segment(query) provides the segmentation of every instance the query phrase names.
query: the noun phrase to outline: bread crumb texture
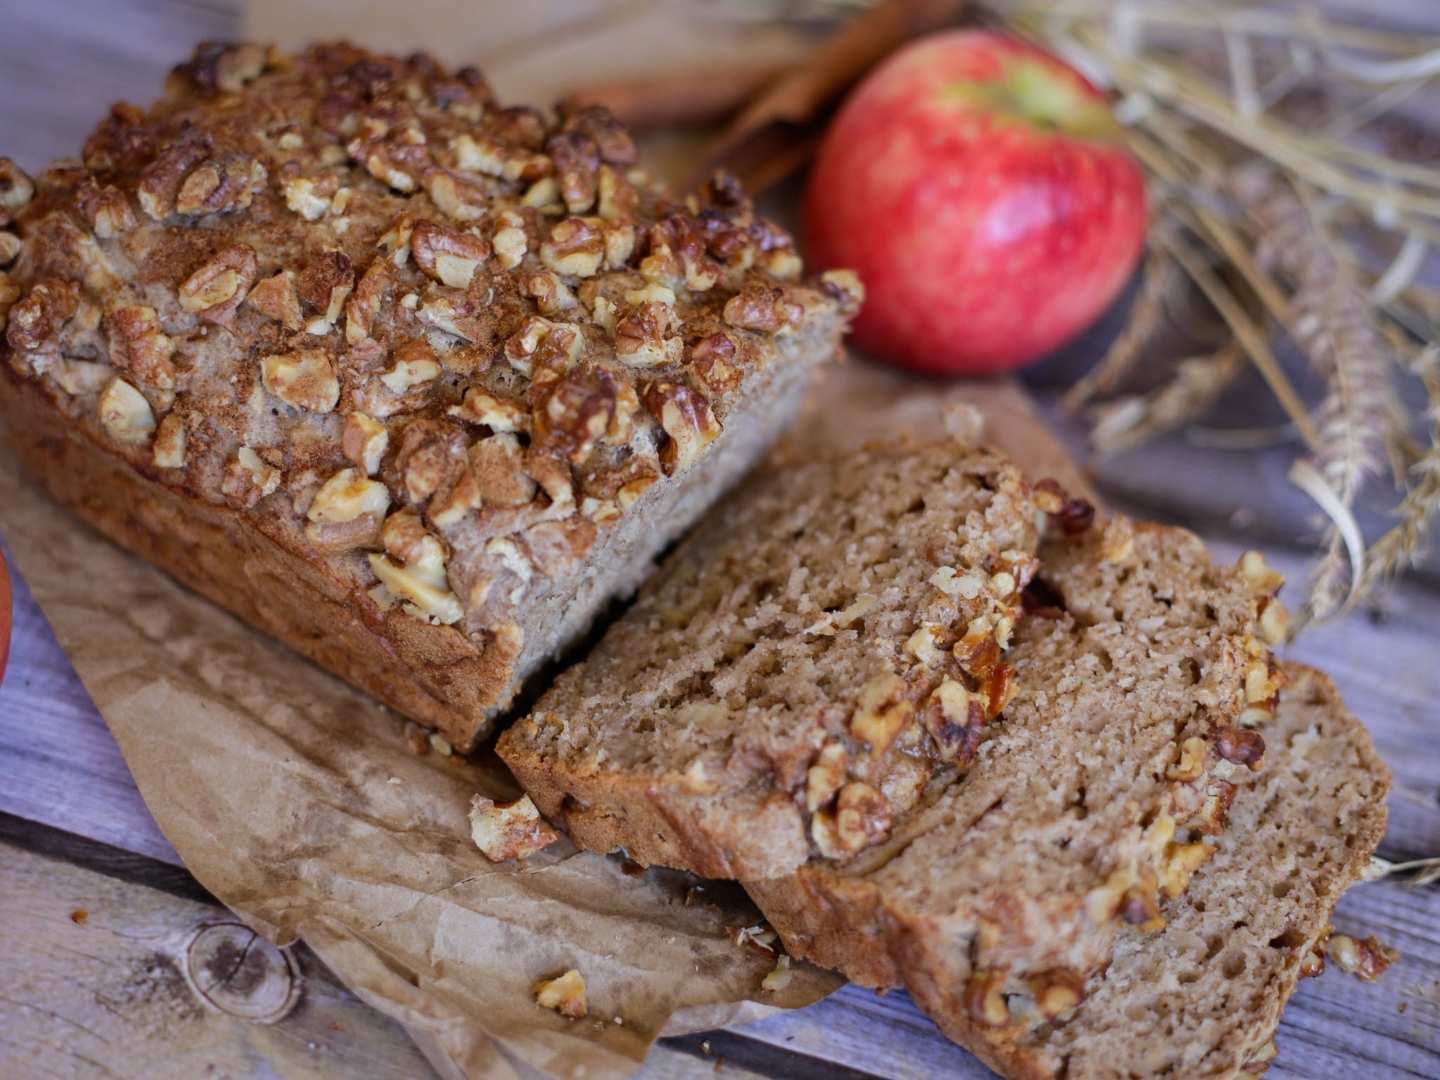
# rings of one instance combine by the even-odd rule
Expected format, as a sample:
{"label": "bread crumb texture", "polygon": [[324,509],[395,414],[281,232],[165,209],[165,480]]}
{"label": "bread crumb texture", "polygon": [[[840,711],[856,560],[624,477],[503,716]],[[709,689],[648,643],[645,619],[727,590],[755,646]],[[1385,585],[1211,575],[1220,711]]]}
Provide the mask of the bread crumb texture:
{"label": "bread crumb texture", "polygon": [[791,869],[810,856],[843,859],[882,841],[934,776],[968,764],[986,726],[1004,708],[1015,685],[1006,657],[1020,614],[1020,594],[1034,572],[1038,514],[1014,465],[995,454],[943,442],[914,448],[887,445],[761,475],[712,512],[583,663],[565,673],[526,719],[501,737],[500,750],[547,816],[563,822],[581,844],[716,876],[765,876]]}

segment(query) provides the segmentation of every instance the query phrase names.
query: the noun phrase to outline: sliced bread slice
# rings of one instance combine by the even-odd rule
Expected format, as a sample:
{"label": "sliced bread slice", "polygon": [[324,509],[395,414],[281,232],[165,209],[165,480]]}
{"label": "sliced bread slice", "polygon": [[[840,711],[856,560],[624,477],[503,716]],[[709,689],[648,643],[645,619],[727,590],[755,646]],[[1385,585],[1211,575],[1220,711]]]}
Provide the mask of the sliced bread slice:
{"label": "sliced bread slice", "polygon": [[1015,669],[1015,695],[979,749],[972,768],[899,826],[888,841],[847,862],[812,859],[794,875],[746,885],[791,952],[875,987],[905,985],[939,1011],[976,1009],[1002,1023],[1007,995],[1035,995],[1051,1010],[1075,998],[1088,975],[1106,962],[1122,925],[1164,926],[1160,902],[1183,891],[1187,877],[1212,849],[1201,840],[1224,829],[1227,802],[1263,761],[1264,736],[1246,724],[1269,719],[1279,675],[1257,635],[1266,608],[1270,630],[1279,630],[1271,594],[1279,582],[1251,557],[1243,569],[1216,567],[1192,533],[1117,517],[1078,536],[1050,538],[1041,548],[1042,568],[1010,656]]}
{"label": "sliced bread slice", "polygon": [[530,716],[503,735],[497,749],[541,810],[582,846],[716,877],[761,878],[790,873],[813,855],[850,855],[883,840],[936,774],[962,766],[973,755],[982,725],[1001,710],[1013,685],[1002,656],[1021,611],[1021,591],[1034,573],[1039,512],[1018,469],[997,453],[941,442],[916,447],[891,443],[758,475],[716,510],[672,557],[585,661],[563,674]]}
{"label": "sliced bread slice", "polygon": [[1196,874],[1184,898],[1167,908],[1167,925],[1157,936],[1129,933],[1118,943],[1109,967],[1083,987],[1084,1000],[1074,1011],[1030,1027],[985,1028],[935,998],[918,998],[950,1037],[963,1043],[1007,1077],[1076,1079],[1101,1077],[1224,1076],[1262,1072],[1276,1053],[1274,1035],[1281,1012],[1303,975],[1319,973],[1333,908],[1344,891],[1362,876],[1385,829],[1389,775],[1362,724],[1347,711],[1330,679],[1312,668],[1286,664],[1288,683],[1269,734],[1265,772],[1238,792],[1231,809],[1231,829],[1216,841],[1217,852]]}

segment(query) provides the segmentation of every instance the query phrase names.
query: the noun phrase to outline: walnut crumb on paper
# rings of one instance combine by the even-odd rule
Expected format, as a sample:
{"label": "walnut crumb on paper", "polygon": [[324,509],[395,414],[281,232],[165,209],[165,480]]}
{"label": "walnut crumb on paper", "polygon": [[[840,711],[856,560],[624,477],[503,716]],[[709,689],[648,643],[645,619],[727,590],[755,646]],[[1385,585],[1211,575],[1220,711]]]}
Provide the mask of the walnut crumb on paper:
{"label": "walnut crumb on paper", "polygon": [[761,984],[762,991],[770,993],[779,993],[787,988],[792,979],[791,962],[789,955],[782,954],[778,958],[774,969],[763,978]]}
{"label": "walnut crumb on paper", "polygon": [[510,803],[498,803],[478,795],[473,798],[469,812],[472,839],[478,848],[492,863],[528,857],[555,842],[559,836],[543,821],[528,794]]}
{"label": "walnut crumb on paper", "polygon": [[571,969],[554,978],[537,982],[534,987],[535,1000],[539,1006],[553,1010],[570,1019],[581,1019],[588,1015],[585,981],[577,969]]}

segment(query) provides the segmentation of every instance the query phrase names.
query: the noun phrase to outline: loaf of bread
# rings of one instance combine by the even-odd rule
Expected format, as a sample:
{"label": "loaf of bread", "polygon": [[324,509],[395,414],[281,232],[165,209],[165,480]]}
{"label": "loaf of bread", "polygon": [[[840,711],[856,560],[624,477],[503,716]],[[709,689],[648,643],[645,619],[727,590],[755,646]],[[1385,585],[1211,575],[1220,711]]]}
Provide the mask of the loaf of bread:
{"label": "loaf of bread", "polygon": [[54,493],[99,529],[258,626],[464,747],[481,735],[527,677],[584,631],[603,604],[636,588],[657,553],[748,468],[783,425],[815,365],[831,356],[861,296],[854,275],[836,271],[806,281],[791,238],[759,217],[735,183],[721,177],[687,200],[670,196],[638,167],[632,139],[603,109],[500,107],[476,70],[449,71],[422,55],[389,58],[337,43],[289,57],[254,45],[201,46],[149,110],[118,103],[86,143],[82,159],[58,162],[35,180],[0,158],[0,414],[19,453]]}
{"label": "loaf of bread", "polygon": [[1014,685],[1003,656],[1020,613],[1020,594],[1034,570],[1038,511],[1016,468],[997,454],[939,442],[919,447],[884,445],[770,471],[751,480],[706,517],[582,664],[565,672],[529,715],[502,735],[497,750],[543,812],[583,846],[715,877],[757,878],[789,873],[811,858],[838,858],[878,844],[935,779],[965,767],[986,725],[1003,708]]}
{"label": "loaf of bread", "polygon": [[1348,711],[1325,675],[1300,665],[1284,665],[1287,681],[1276,717],[1268,724],[1265,769],[1234,796],[1227,833],[1214,839],[1215,852],[1196,873],[1184,897],[1166,906],[1166,926],[1155,935],[1128,929],[1117,944],[1109,967],[1085,984],[1079,1006],[1052,1019],[982,1030],[921,1000],[949,1036],[963,1042],[1004,1075],[1028,1080],[1259,1075],[1276,1056],[1275,1032],[1281,1012],[1301,977],[1322,971],[1332,911],[1343,892],[1363,875],[1385,830],[1389,775],[1363,726]]}

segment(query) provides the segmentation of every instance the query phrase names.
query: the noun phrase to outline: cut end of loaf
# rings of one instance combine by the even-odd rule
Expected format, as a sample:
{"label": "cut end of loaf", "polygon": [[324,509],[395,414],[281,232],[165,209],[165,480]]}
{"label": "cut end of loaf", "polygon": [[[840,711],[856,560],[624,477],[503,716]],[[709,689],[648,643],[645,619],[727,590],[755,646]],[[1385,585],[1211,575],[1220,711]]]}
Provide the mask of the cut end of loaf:
{"label": "cut end of loaf", "polygon": [[1041,548],[1042,567],[1009,659],[1015,666],[1015,692],[1001,720],[990,726],[972,768],[897,827],[891,841],[841,866],[814,860],[790,879],[752,883],[752,894],[793,951],[873,987],[907,983],[934,1012],[967,1013],[989,994],[1030,996],[1048,989],[1057,1001],[1104,963],[1123,927],[1163,925],[1163,903],[1182,890],[1200,855],[1205,837],[1223,830],[1225,801],[1212,796],[1254,775],[1219,756],[1220,733],[1231,731],[1245,708],[1245,683],[1259,608],[1268,601],[1239,569],[1214,566],[1197,538],[1186,531],[1116,519],[1075,536],[1050,538]]}
{"label": "cut end of loaf", "polygon": [[812,855],[843,858],[883,839],[937,771],[961,767],[972,757],[980,730],[1002,708],[1012,686],[1004,656],[1020,614],[1020,593],[1033,571],[1037,514],[1028,489],[1013,466],[997,455],[944,442],[916,448],[881,447],[762,474],[711,514],[583,664],[565,673],[528,718],[503,735],[498,750],[546,813],[563,822],[580,844],[713,876],[765,877],[789,871]]}

